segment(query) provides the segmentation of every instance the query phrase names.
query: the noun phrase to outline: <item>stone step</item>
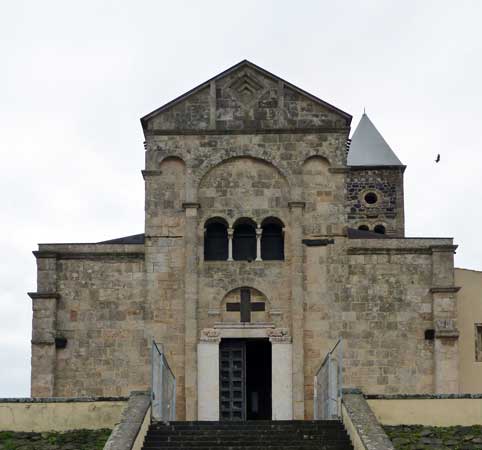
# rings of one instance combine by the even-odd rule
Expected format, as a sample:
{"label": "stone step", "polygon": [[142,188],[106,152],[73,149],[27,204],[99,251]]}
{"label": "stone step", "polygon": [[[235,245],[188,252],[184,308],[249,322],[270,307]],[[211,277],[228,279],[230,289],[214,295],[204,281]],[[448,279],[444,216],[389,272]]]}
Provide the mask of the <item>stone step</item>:
{"label": "stone step", "polygon": [[341,421],[334,421],[278,421],[212,422],[185,422],[155,423],[151,424],[145,439],[143,450],[173,450],[177,449],[190,450],[321,450],[354,450]]}
{"label": "stone step", "polygon": [[270,432],[256,433],[253,437],[252,433],[243,433],[236,431],[229,432],[227,431],[217,433],[207,432],[195,432],[191,431],[171,433],[153,431],[149,433],[149,437],[158,440],[171,441],[173,442],[186,439],[190,440],[194,438],[200,440],[216,440],[225,439],[229,440],[238,439],[255,438],[259,440],[280,439],[294,440],[303,439],[340,439],[347,435],[343,431],[331,432],[322,432],[321,430],[308,433],[304,432],[289,433],[281,432]]}
{"label": "stone step", "polygon": [[[254,445],[252,446],[243,444],[239,445],[218,447],[206,446],[198,446],[192,447],[183,445],[178,447],[184,450],[258,450],[353,450],[352,444],[343,444],[339,443],[335,444],[328,444],[318,443],[311,445],[300,444],[286,445]],[[172,450],[177,447],[169,447],[153,445],[145,445],[142,450]]]}

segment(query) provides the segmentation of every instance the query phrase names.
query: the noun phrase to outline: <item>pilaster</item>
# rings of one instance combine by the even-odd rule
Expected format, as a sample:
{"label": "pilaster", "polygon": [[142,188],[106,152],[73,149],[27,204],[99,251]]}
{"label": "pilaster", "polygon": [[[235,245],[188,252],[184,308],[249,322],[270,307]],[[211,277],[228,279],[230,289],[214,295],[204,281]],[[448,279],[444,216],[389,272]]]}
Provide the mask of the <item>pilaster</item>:
{"label": "pilaster", "polygon": [[198,293],[198,257],[197,252],[198,248],[197,235],[198,209],[200,205],[194,202],[182,203],[185,211],[185,232],[184,236],[185,254],[185,284],[184,288],[185,292],[185,388],[186,410],[186,420],[196,420],[198,411],[197,406],[197,334],[198,328],[197,315]]}
{"label": "pilaster", "polygon": [[305,206],[305,202],[290,202],[289,205],[291,216],[291,283],[292,289],[291,294],[292,334],[293,342],[292,355],[293,375],[292,379],[293,397],[293,419],[298,420],[303,420],[305,415],[304,412],[304,315],[303,306],[304,300],[303,277],[303,255],[302,232],[302,223],[303,211]]}
{"label": "pilaster", "polygon": [[59,295],[56,291],[56,268],[57,262],[55,253],[39,252],[34,252],[37,263],[37,292],[27,293],[32,300],[32,313],[31,368],[31,397],[55,397],[55,383],[56,349],[55,345],[57,305]]}
{"label": "pilaster", "polygon": [[453,286],[454,280],[453,255],[457,246],[441,246],[432,248],[432,262],[433,272],[432,279],[433,285],[430,291],[432,295],[432,305],[435,334],[434,349],[434,364],[435,374],[434,387],[435,393],[459,393],[459,355],[458,342],[459,332],[457,326],[457,313],[456,294],[460,288]]}

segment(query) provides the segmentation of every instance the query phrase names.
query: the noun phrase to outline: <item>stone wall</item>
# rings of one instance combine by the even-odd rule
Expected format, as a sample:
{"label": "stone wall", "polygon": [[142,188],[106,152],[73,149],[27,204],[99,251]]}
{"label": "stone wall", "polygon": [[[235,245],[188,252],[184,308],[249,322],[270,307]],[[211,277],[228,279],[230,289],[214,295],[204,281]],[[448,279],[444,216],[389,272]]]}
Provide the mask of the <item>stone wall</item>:
{"label": "stone wall", "polygon": [[[193,90],[190,96],[179,99],[142,119],[145,136],[145,245],[78,244],[41,245],[37,254],[39,291],[31,294],[34,304],[32,395],[122,394],[149,386],[151,339],[160,342],[177,379],[177,418],[195,420],[197,411],[197,345],[202,331],[219,324],[236,324],[237,314],[225,312],[226,301],[233,298],[240,287],[250,287],[267,305],[265,313],[253,313],[253,321],[286,330],[283,338],[292,343],[293,418],[312,416],[313,376],[327,351],[340,336],[346,340],[346,384],[363,388],[370,393],[457,391],[457,327],[453,278],[453,250],[451,239],[347,239],[346,227],[369,220],[371,225],[382,218],[389,234],[403,237],[403,170],[346,168],[346,144],[351,116],[248,63]],[[268,216],[280,219],[284,226],[284,261],[203,261],[203,245],[206,220],[221,216],[232,229],[238,219],[249,218],[259,227]],[[380,203],[372,207],[360,202],[360,195],[369,188],[380,193]],[[56,349],[55,340],[60,337],[67,338],[67,347]],[[435,341],[424,340],[426,329],[434,329]]]}
{"label": "stone wall", "polygon": [[434,341],[425,339],[425,330],[434,328],[433,301],[433,271],[438,270],[431,247],[445,244],[451,253],[451,240],[409,239],[371,240],[338,238],[333,245],[314,247],[305,247],[305,296],[306,305],[304,342],[306,355],[305,368],[306,416],[310,416],[313,393],[313,377],[323,357],[340,336],[344,339],[344,385],[348,387],[361,387],[367,393],[397,393],[434,392],[437,388],[434,382],[434,375],[436,360]]}
{"label": "stone wall", "polygon": [[[404,237],[404,211],[403,178],[404,167],[379,168],[359,168],[351,167],[347,175],[346,186],[346,207],[348,223],[353,229],[365,224],[372,232],[377,225],[384,225],[387,234],[399,237]],[[374,193],[378,199],[375,203],[371,204],[365,200],[366,193]]]}

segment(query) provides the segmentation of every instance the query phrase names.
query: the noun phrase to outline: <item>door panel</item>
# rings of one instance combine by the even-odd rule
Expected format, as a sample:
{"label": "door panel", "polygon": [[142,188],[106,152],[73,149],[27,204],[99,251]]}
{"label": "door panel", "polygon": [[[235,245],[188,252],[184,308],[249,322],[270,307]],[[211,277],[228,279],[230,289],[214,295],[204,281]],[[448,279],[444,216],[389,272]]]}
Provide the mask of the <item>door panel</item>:
{"label": "door panel", "polygon": [[246,347],[245,342],[236,340],[222,340],[220,346],[220,420],[246,420],[246,393],[245,389],[246,365]]}

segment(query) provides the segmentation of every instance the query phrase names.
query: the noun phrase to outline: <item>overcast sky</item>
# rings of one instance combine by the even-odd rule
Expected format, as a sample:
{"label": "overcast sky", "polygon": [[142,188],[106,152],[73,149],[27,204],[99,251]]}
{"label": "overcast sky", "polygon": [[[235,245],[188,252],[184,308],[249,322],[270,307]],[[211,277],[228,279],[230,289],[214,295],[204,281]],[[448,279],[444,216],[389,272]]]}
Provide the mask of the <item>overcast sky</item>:
{"label": "overcast sky", "polygon": [[[411,0],[291,1],[277,0],[209,1],[101,1],[4,1],[0,1],[0,197],[0,396],[29,396],[30,385],[31,301],[25,292],[36,290],[36,263],[31,252],[39,242],[92,242],[143,232],[143,136],[138,118],[245,58],[352,114],[355,127],[364,109],[407,168],[405,175],[406,230],[408,236],[451,236],[459,246],[456,257],[456,266],[482,270],[481,208],[482,148],[481,142],[482,8],[481,0]],[[438,165],[433,162],[439,152],[442,160]]]}

